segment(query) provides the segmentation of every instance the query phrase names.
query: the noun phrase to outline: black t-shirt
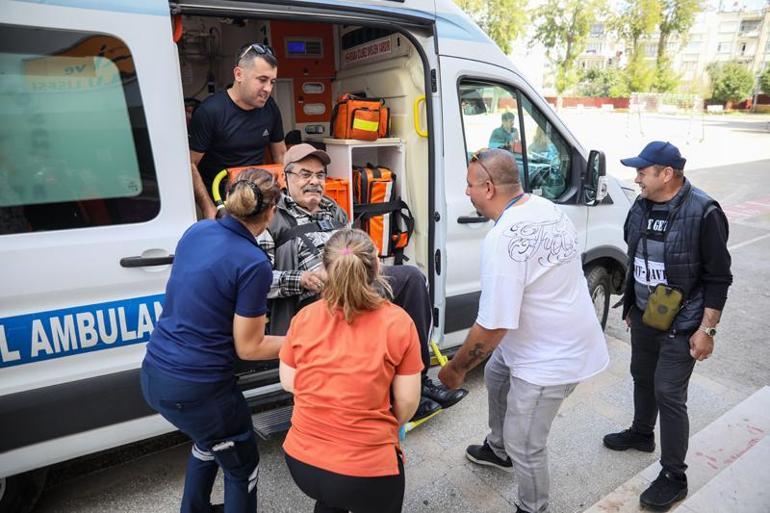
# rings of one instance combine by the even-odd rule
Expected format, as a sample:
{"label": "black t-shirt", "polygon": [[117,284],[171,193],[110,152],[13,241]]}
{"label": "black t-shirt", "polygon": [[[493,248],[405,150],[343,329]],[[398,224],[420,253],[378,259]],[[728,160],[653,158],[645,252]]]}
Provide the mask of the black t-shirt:
{"label": "black t-shirt", "polygon": [[271,96],[264,107],[250,110],[245,110],[236,105],[225,91],[220,91],[206,99],[196,110],[191,121],[189,131],[189,146],[192,151],[203,153],[198,169],[209,193],[214,178],[223,168],[263,164],[264,148],[270,143],[282,141],[284,137],[281,114],[275,100]]}

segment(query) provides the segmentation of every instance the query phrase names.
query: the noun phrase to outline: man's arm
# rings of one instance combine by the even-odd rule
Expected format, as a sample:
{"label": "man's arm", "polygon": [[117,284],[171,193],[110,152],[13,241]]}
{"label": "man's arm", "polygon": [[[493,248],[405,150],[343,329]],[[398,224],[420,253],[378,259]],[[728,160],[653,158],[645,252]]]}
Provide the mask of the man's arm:
{"label": "man's arm", "polygon": [[446,364],[440,371],[438,375],[439,379],[449,388],[458,388],[463,382],[467,373],[491,355],[494,350],[499,344],[507,331],[507,329],[487,329],[475,323],[471,328],[462,346],[453,359]]}
{"label": "man's arm", "polygon": [[286,152],[286,147],[285,142],[282,140],[278,142],[270,142],[270,151],[272,156],[273,162],[279,164],[283,164],[284,156]]}
{"label": "man's arm", "polygon": [[[730,270],[731,258],[727,248],[728,228],[727,221],[724,215],[719,209],[715,208],[705,216],[701,224],[701,244],[702,280],[704,292],[704,313],[701,325],[708,327],[716,327],[720,320],[722,311],[726,302],[728,289],[732,282],[732,275]],[[710,356],[714,348],[714,339],[699,328],[690,338],[691,356],[697,360],[702,361]]]}
{"label": "man's arm", "polygon": [[205,219],[215,219],[217,211],[211,198],[208,191],[206,191],[205,185],[200,174],[197,166],[205,153],[196,152],[191,150],[190,153],[192,179],[195,199],[196,203],[200,208]]}

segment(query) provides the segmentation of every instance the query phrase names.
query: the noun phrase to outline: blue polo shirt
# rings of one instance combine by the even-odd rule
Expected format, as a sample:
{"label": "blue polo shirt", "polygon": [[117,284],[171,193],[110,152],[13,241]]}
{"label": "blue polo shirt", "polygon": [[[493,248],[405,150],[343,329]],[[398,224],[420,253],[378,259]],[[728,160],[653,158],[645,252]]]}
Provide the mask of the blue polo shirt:
{"label": "blue polo shirt", "polygon": [[167,287],[163,312],[148,344],[145,361],[153,367],[179,379],[200,382],[216,382],[233,378],[236,358],[233,336],[233,316],[258,317],[267,313],[267,296],[272,280],[272,267],[266,254],[257,244],[253,235],[235,218],[227,217],[216,221],[212,220],[200,221],[187,230],[179,242]]}

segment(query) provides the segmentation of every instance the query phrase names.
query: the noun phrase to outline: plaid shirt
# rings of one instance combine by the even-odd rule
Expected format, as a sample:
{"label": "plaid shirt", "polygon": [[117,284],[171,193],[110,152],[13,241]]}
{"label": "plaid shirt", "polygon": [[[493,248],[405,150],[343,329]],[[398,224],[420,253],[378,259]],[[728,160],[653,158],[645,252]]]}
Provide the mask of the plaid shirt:
{"label": "plaid shirt", "polygon": [[[271,299],[300,295],[300,301],[315,296],[317,293],[304,289],[300,284],[300,277],[303,272],[319,268],[322,264],[321,254],[315,252],[305,244],[301,237],[297,237],[285,243],[295,245],[298,257],[298,269],[284,270],[274,270],[271,288],[267,297]],[[287,213],[295,219],[298,225],[325,220],[334,221],[338,207],[333,201],[324,196],[319,204],[319,210],[312,214],[300,206],[289,195],[283,194],[283,207],[279,204],[279,211],[276,216]],[[269,228],[257,237],[258,244],[264,249],[270,258],[271,262],[275,266],[275,242]],[[311,232],[305,235],[318,250],[322,251],[326,243],[335,231]]]}

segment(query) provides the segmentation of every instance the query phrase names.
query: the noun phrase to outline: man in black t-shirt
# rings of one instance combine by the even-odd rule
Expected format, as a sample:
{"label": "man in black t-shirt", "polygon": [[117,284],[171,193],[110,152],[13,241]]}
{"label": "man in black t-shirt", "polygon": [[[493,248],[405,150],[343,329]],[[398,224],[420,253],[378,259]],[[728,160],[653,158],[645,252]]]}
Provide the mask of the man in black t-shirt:
{"label": "man in black t-shirt", "polygon": [[269,145],[273,161],[281,163],[286,150],[281,115],[276,102],[270,97],[277,75],[277,61],[270,48],[261,44],[251,44],[241,48],[237,56],[233,85],[227,90],[218,92],[207,99],[195,110],[189,129],[189,140],[195,198],[204,218],[215,218],[216,210],[211,197],[211,185],[216,175],[224,168],[263,164],[265,147]]}

